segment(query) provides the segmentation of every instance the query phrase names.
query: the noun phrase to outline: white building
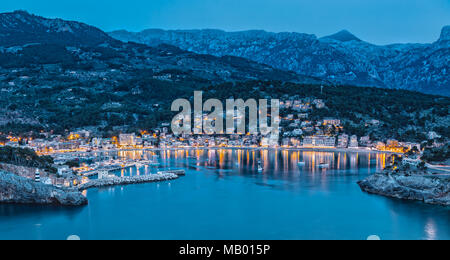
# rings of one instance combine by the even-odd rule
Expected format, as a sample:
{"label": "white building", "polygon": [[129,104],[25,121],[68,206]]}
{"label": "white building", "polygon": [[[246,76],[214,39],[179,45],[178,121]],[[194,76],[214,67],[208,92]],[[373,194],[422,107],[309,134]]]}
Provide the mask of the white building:
{"label": "white building", "polygon": [[354,136],[351,136],[349,146],[347,147],[352,148],[358,148],[359,146],[358,141],[358,137],[356,135],[352,135]]}
{"label": "white building", "polygon": [[323,120],[323,124],[326,125],[340,126],[341,124],[341,120],[332,118],[326,118]]}
{"label": "white building", "polygon": [[134,133],[132,134],[120,134],[119,137],[119,145],[123,147],[131,147],[136,145],[136,137]]}
{"label": "white building", "polygon": [[366,146],[367,147],[371,145],[371,143],[370,136],[364,136],[360,138],[360,143],[362,146]]}
{"label": "white building", "polygon": [[316,147],[325,148],[333,148],[337,145],[335,145],[336,139],[335,137],[322,135],[317,135],[319,136],[309,136],[304,138],[303,143],[303,147],[308,147],[312,148]]}
{"label": "white building", "polygon": [[338,147],[341,148],[346,148],[348,147],[349,137],[348,135],[344,134],[343,134],[338,137]]}

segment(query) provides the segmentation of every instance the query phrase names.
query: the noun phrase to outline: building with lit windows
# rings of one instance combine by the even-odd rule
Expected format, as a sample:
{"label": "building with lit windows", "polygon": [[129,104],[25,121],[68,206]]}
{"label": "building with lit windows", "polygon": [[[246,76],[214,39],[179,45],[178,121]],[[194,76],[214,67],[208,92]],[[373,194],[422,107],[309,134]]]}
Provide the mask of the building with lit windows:
{"label": "building with lit windows", "polygon": [[349,146],[347,147],[352,148],[358,148],[359,146],[358,141],[358,137],[356,135],[352,135],[354,136],[351,136]]}
{"label": "building with lit windows", "polygon": [[334,148],[336,145],[336,138],[331,136],[319,135],[315,136],[308,136],[303,139],[303,147],[310,148],[316,148],[314,147],[323,148]]}
{"label": "building with lit windows", "polygon": [[132,147],[136,146],[136,136],[133,132],[133,134],[120,134],[119,137],[119,145],[122,147]]}

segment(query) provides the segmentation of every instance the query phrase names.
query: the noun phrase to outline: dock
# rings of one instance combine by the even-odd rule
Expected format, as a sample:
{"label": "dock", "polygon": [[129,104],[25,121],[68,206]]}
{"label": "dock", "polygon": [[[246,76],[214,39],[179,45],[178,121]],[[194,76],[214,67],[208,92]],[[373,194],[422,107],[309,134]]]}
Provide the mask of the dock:
{"label": "dock", "polygon": [[160,172],[156,174],[145,175],[141,176],[125,177],[115,177],[102,179],[92,180],[76,187],[80,191],[86,190],[92,188],[99,188],[103,187],[123,185],[136,184],[156,182],[160,182],[164,181],[173,180],[179,178],[179,175],[169,172]]}

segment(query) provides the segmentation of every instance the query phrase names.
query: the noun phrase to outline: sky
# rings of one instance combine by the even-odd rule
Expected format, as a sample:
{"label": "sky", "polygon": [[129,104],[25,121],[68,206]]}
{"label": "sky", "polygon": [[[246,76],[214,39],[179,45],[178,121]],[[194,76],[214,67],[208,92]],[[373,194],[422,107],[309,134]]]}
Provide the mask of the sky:
{"label": "sky", "polygon": [[348,30],[363,40],[377,44],[404,43],[428,43],[436,41],[439,37],[442,27],[450,24],[450,0],[125,0],[16,0],[2,0],[0,7],[0,12],[7,12],[17,10],[25,10],[31,13],[52,18],[60,18],[79,21],[98,27],[105,31],[124,29],[131,31],[139,31],[150,28],[173,29],[222,29],[228,31],[235,31],[257,29],[276,32],[297,32],[315,34],[320,37],[332,34],[344,29]]}

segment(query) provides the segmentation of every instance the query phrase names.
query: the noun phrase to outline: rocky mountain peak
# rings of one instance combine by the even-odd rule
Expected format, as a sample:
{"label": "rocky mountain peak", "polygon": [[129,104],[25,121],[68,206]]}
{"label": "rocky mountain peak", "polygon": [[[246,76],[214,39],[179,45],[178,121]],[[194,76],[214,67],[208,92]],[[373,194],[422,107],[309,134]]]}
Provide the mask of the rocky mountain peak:
{"label": "rocky mountain peak", "polygon": [[324,37],[324,39],[331,39],[343,42],[354,41],[361,41],[361,40],[347,30],[342,30],[335,34],[328,36]]}

